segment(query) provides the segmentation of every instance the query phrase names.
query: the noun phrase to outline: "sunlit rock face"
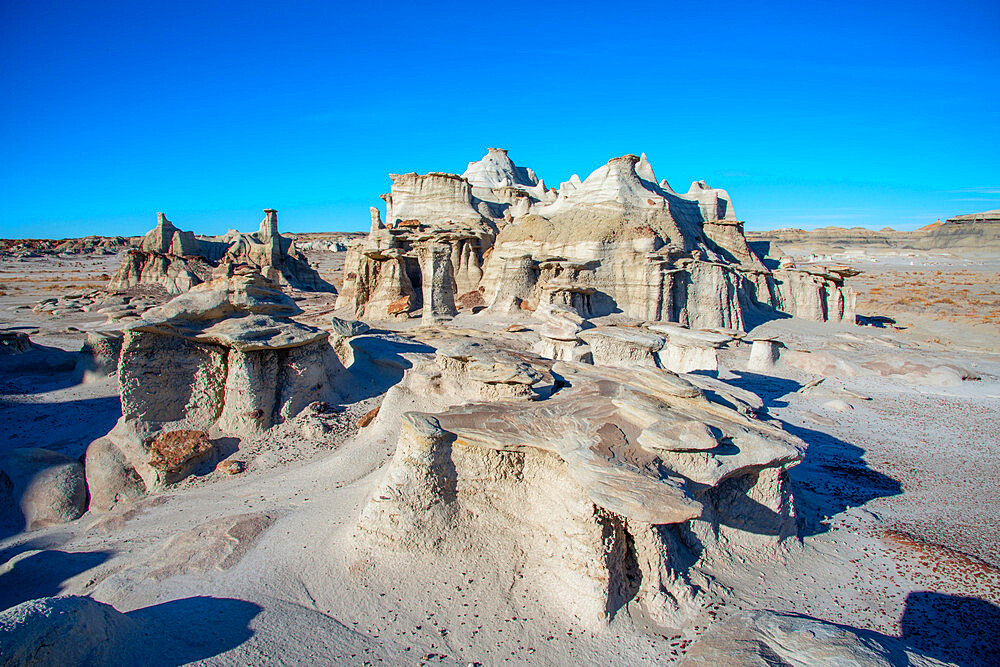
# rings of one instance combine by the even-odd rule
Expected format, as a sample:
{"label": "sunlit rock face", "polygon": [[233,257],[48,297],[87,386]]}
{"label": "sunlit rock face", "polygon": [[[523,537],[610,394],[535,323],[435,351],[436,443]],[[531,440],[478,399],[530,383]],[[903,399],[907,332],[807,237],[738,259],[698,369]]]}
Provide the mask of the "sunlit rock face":
{"label": "sunlit rock face", "polygon": [[280,235],[277,225],[277,211],[267,208],[258,232],[246,235],[231,229],[225,236],[198,239],[192,233],[177,229],[163,213],[159,213],[156,227],[145,235],[139,247],[130,249],[107,287],[111,291],[123,291],[142,284],[161,285],[170,294],[180,294],[215,277],[231,275],[236,267],[250,267],[277,284],[310,291],[336,291],[309,264],[304,255],[297,251],[292,241]]}
{"label": "sunlit rock face", "polygon": [[[582,180],[576,177],[551,190],[529,169],[516,166],[502,149],[491,149],[481,161],[471,163],[462,176],[441,173],[393,175],[392,191],[385,196],[387,220],[374,219],[369,237],[349,250],[339,307],[352,306],[359,318],[407,317],[424,307],[424,282],[431,282],[438,303],[448,303],[447,291],[458,304],[480,301],[460,298],[477,290],[492,313],[534,311],[541,304],[565,305],[586,318],[620,312],[637,320],[679,323],[692,328],[747,329],[776,310],[815,320],[853,321],[854,294],[836,273],[787,269],[771,272],[750,249],[728,193],[698,180],[685,194],[676,193],[665,180],[658,182],[646,155],[615,158]],[[450,262],[426,262],[430,245],[447,245]],[[431,303],[431,322],[448,318],[453,308]]]}
{"label": "sunlit rock face", "polygon": [[[299,413],[312,401],[332,401],[335,376],[342,369],[324,331],[295,322],[289,317],[300,312],[294,301],[263,276],[245,268],[233,276],[219,278],[197,286],[160,307],[151,309],[125,329],[118,369],[123,415],[113,430],[88,448],[86,470],[92,510],[105,511],[117,502],[138,496],[184,477],[200,461],[211,456],[212,445],[203,434],[244,437],[257,435]],[[169,455],[157,451],[157,443],[174,433]]]}
{"label": "sunlit rock face", "polygon": [[[364,510],[358,524],[373,548],[406,551],[412,554],[485,554],[501,567],[514,567],[544,596],[587,623],[601,625],[628,604],[631,613],[662,627],[677,627],[698,605],[698,596],[711,584],[699,569],[720,559],[728,562],[775,553],[797,532],[786,471],[802,458],[803,443],[772,425],[756,419],[747,405],[716,387],[708,393],[683,377],[662,369],[556,362],[470,340],[444,341],[432,360],[417,361],[387,396],[378,420],[400,423],[396,451],[381,483]],[[414,403],[434,412],[394,412]]]}

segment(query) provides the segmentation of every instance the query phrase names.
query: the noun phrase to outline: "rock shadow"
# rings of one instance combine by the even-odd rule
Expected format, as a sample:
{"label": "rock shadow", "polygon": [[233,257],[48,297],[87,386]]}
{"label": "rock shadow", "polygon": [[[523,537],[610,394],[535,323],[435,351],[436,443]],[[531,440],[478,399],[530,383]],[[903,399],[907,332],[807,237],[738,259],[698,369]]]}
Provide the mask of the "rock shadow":
{"label": "rock shadow", "polygon": [[843,440],[822,432],[782,422],[783,429],[807,442],[808,447],[803,461],[789,471],[797,512],[800,519],[803,537],[828,531],[826,520],[853,507],[861,506],[874,499],[902,494],[903,488],[900,481],[870,468],[863,458],[864,450]]}
{"label": "rock shadow", "polygon": [[237,437],[227,436],[216,438],[211,440],[213,447],[209,455],[194,466],[188,474],[189,476],[202,477],[206,476],[214,472],[221,461],[238,452],[241,439]]}
{"label": "rock shadow", "polygon": [[234,648],[252,638],[254,631],[249,627],[252,620],[262,611],[262,607],[254,603],[238,599],[199,596],[175,600],[136,610],[125,615],[153,629],[163,629],[165,641],[148,654],[148,660],[142,664],[160,667],[173,667],[211,658]]}
{"label": "rock shadow", "polygon": [[[788,471],[803,537],[826,532],[825,521],[851,507],[860,506],[877,498],[893,496],[903,492],[901,481],[869,468],[863,457],[864,449],[829,434],[785,421],[780,421],[782,428],[805,442],[808,446],[803,461]],[[788,406],[788,402],[780,399],[802,387],[800,383],[790,379],[740,371],[732,371],[737,376],[723,381],[758,395],[763,402],[765,413],[768,408]]]}
{"label": "rock shadow", "polygon": [[896,324],[896,320],[890,317],[877,315],[875,316],[858,315],[856,317],[856,323],[860,326],[866,326],[880,328],[888,328],[892,327]]}
{"label": "rock shadow", "polygon": [[362,335],[351,339],[350,344],[354,353],[353,363],[347,368],[349,377],[338,383],[337,390],[344,401],[354,402],[382,395],[401,380],[406,370],[413,364],[402,355],[409,353],[414,354],[432,354],[436,349],[420,342],[384,338],[373,335]]}
{"label": "rock shadow", "polygon": [[31,403],[12,402],[0,400],[0,413],[3,417],[4,427],[0,432],[0,451],[15,448],[43,448],[62,453],[72,457],[80,457],[92,441],[107,434],[121,417],[120,397],[118,395],[61,402]]}
{"label": "rock shadow", "polygon": [[764,408],[787,407],[788,402],[779,400],[783,397],[800,389],[803,385],[795,380],[774,376],[745,371],[731,370],[733,377],[722,379],[726,383],[754,394],[761,398]]}
{"label": "rock shadow", "polygon": [[83,552],[68,552],[56,550],[20,552],[0,572],[0,609],[6,609],[27,600],[58,595],[62,590],[62,586],[67,580],[102,564],[111,557],[112,552],[103,551]]}
{"label": "rock shadow", "polygon": [[61,348],[41,345],[32,342],[32,349],[24,353],[0,357],[0,391],[13,394],[33,395],[62,389],[81,384],[83,374],[76,369],[81,354],[77,351],[71,352]]}
{"label": "rock shadow", "polygon": [[928,656],[964,667],[991,665],[1000,665],[1000,607],[980,599],[926,591],[916,591],[909,594],[906,600],[901,625],[902,639]]}

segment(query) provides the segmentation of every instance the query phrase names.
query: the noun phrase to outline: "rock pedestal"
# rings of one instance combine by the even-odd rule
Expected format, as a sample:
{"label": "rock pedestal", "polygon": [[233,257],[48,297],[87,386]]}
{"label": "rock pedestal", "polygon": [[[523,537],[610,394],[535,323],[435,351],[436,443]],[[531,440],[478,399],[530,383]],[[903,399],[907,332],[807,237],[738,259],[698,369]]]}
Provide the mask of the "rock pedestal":
{"label": "rock pedestal", "polygon": [[[416,558],[436,553],[452,562],[474,552],[481,558],[496,558],[498,568],[514,568],[534,592],[593,627],[600,627],[625,607],[661,626],[679,627],[697,605],[696,579],[698,562],[770,554],[795,533],[795,519],[785,470],[802,458],[802,442],[731,407],[745,404],[726,392],[708,394],[684,378],[660,369],[601,367],[545,360],[466,342],[440,348],[435,363],[412,367],[386,400],[388,404],[453,405],[441,411],[403,414],[396,452],[382,482],[363,511],[359,523],[374,548],[401,550]],[[530,381],[540,388],[548,377],[559,379],[556,392],[539,391],[527,401],[481,396],[470,405],[468,387],[476,381]]]}
{"label": "rock pedestal", "polygon": [[772,337],[753,338],[750,356],[748,363],[747,370],[753,372],[764,374],[771,374],[775,364],[779,358],[781,343]]}
{"label": "rock pedestal", "polygon": [[121,389],[122,417],[110,434],[92,444],[86,457],[101,464],[86,468],[94,510],[105,510],[117,500],[135,494],[134,477],[141,478],[144,492],[181,479],[199,462],[212,456],[214,446],[205,434],[212,432],[250,438],[292,417],[314,401],[333,401],[335,375],[342,366],[328,343],[328,333],[288,319],[299,311],[294,302],[258,273],[247,272],[202,284],[160,307],[145,312],[142,320],[126,326],[118,372]]}
{"label": "rock pedestal", "polygon": [[422,270],[422,287],[423,305],[422,324],[430,325],[453,318],[457,313],[454,297],[455,287],[454,285],[450,246],[443,244],[435,243],[423,247]]}

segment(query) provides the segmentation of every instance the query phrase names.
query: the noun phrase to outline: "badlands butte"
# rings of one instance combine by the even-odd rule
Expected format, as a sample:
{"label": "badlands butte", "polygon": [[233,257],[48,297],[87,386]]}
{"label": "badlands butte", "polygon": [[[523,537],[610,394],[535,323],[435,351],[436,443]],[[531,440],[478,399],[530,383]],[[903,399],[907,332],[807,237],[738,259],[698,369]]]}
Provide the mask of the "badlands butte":
{"label": "badlands butte", "polygon": [[746,233],[729,194],[698,180],[682,193],[656,177],[647,156],[627,155],[553,188],[496,148],[462,173],[396,174],[364,233],[281,234],[276,210],[266,209],[256,231],[199,237],[162,213],[145,237],[3,241],[0,258],[0,659],[5,665],[494,664],[877,665],[1000,664],[1000,336],[1000,215],[965,215],[913,232],[835,229]]}

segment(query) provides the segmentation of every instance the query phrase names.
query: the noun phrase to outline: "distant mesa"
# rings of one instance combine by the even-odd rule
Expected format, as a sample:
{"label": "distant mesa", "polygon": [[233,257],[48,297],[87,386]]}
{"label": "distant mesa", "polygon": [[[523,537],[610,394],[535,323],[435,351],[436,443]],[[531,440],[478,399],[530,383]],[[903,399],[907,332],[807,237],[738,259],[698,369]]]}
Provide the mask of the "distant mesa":
{"label": "distant mesa", "polygon": [[451,319],[463,303],[485,303],[491,312],[533,311],[545,304],[567,305],[586,318],[620,312],[634,319],[743,330],[776,311],[815,320],[853,321],[855,295],[839,275],[821,270],[769,269],[749,247],[728,192],[696,180],[685,194],[676,193],[665,180],[658,182],[646,155],[616,157],[583,180],[575,175],[557,189],[548,187],[531,169],[517,166],[503,149],[491,148],[481,160],[470,163],[462,176],[440,172],[391,174],[392,190],[382,196],[387,210],[385,222],[375,210],[369,236],[349,248],[337,307],[351,307],[358,318],[407,317],[419,310],[427,323]]}
{"label": "distant mesa", "polygon": [[179,230],[163,213],[158,213],[156,226],[143,237],[138,248],[129,249],[107,288],[111,291],[124,291],[139,285],[160,285],[170,294],[180,294],[215,277],[233,275],[234,267],[251,267],[278,284],[302,290],[336,292],[335,288],[321,278],[295,246],[293,241],[282,236],[278,231],[276,210],[268,209],[257,233],[246,234],[231,230],[224,236],[198,239],[192,232]]}
{"label": "distant mesa", "polygon": [[783,229],[759,232],[748,232],[747,237],[751,243],[771,243],[789,250],[793,248],[804,248],[820,252],[827,248],[837,250],[849,247],[865,247],[890,249],[931,251],[940,250],[979,254],[994,254],[1000,250],[1000,208],[986,212],[954,216],[943,223],[939,220],[912,231],[895,231],[889,226],[877,231],[865,228],[826,227],[808,231],[797,229]]}

